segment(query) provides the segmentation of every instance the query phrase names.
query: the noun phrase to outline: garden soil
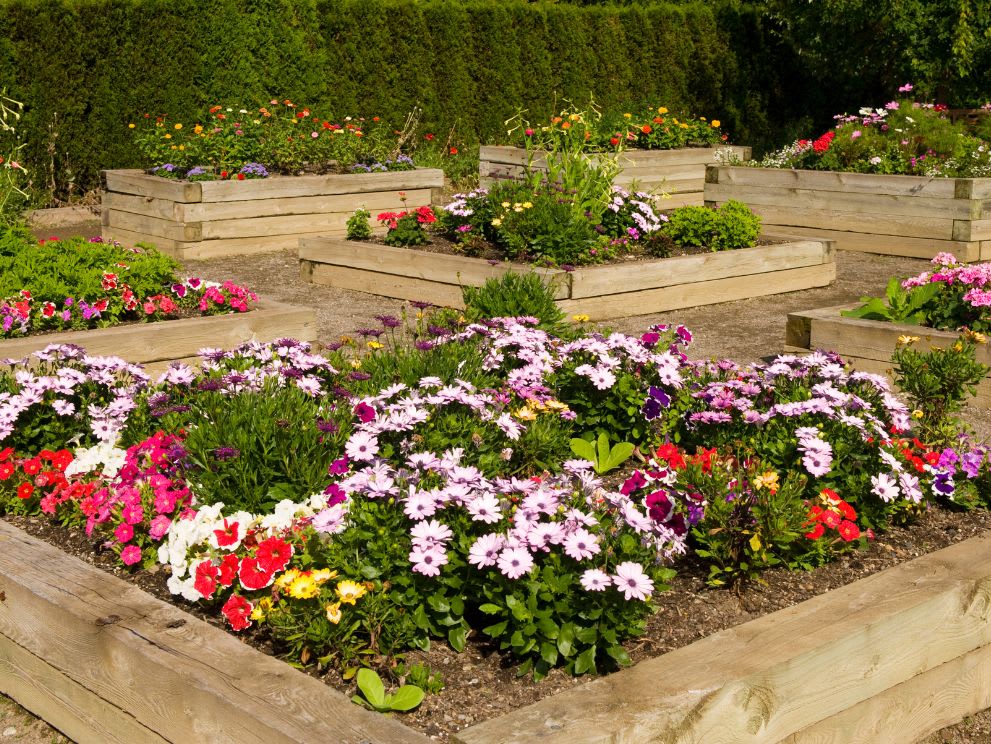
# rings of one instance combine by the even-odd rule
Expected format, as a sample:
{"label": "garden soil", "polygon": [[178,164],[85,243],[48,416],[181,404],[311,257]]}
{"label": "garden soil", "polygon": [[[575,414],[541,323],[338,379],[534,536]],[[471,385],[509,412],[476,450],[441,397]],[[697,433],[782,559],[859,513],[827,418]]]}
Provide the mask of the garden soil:
{"label": "garden soil", "polygon": [[[629,644],[633,660],[645,659],[690,643],[712,633],[802,601],[898,563],[991,530],[991,514],[984,512],[958,514],[934,509],[912,526],[881,535],[863,552],[847,555],[829,566],[809,573],[768,572],[764,582],[739,591],[706,589],[701,565],[683,565],[670,591],[661,595],[647,635]],[[610,321],[600,327],[637,335],[654,323],[683,323],[696,334],[690,351],[695,358],[723,357],[746,363],[782,352],[787,312],[854,302],[864,295],[881,294],[889,276],[918,274],[928,265],[920,260],[844,252],[838,254],[838,280],[830,287]],[[429,696],[419,710],[403,718],[404,722],[441,741],[464,727],[581,683],[557,670],[538,685],[519,678],[486,644],[473,644],[461,655],[439,643],[427,654],[411,655],[410,661],[424,661],[443,676],[447,688],[438,696]],[[186,262],[186,271],[210,280],[234,279],[277,301],[313,307],[318,316],[318,342],[331,343],[359,328],[378,326],[375,315],[402,313],[404,303],[363,293],[301,283],[295,253],[285,252]],[[53,744],[67,740],[0,696],[0,743]],[[123,574],[110,554],[92,555],[93,543],[80,534],[67,535],[34,520],[10,519],[13,523],[113,572]],[[924,744],[962,744],[991,743],[991,711],[986,711],[923,739]],[[984,437],[991,436],[991,412],[970,408],[964,417]],[[147,590],[165,597],[164,576],[143,574],[136,579]],[[93,226],[67,226],[50,232],[57,235],[95,234]],[[191,609],[217,626],[219,620]],[[345,690],[339,681],[327,681]]]}

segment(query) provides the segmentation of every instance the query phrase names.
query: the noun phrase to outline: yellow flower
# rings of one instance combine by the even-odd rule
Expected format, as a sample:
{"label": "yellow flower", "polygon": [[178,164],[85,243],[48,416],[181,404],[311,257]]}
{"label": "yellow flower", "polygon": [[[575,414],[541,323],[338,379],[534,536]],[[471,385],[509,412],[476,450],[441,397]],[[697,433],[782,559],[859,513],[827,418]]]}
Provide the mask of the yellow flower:
{"label": "yellow flower", "polygon": [[172,137],[173,136],[169,133],[166,133],[164,136],[165,139],[171,139]]}
{"label": "yellow flower", "polygon": [[532,202],[527,201],[527,202],[522,203],[522,207],[525,209],[529,209],[533,207],[533,206]]}
{"label": "yellow flower", "polygon": [[955,352],[962,352],[963,348],[963,344],[962,343],[958,341],[952,347]]}
{"label": "yellow flower", "polygon": [[632,114],[630,113],[625,113],[624,112],[623,117],[628,120],[632,118]]}
{"label": "yellow flower", "polygon": [[579,323],[588,322],[591,318],[586,314],[576,314],[572,316],[574,321]]}
{"label": "yellow flower", "polygon": [[353,369],[358,369],[360,368],[362,364],[360,359],[353,359],[349,362]]}
{"label": "yellow flower", "polygon": [[255,621],[263,621],[266,615],[271,608],[272,604],[272,600],[268,597],[263,597],[254,607],[250,615],[250,618]]}
{"label": "yellow flower", "polygon": [[511,203],[507,201],[505,201],[501,203],[501,206],[504,208],[509,208],[511,205]]}
{"label": "yellow flower", "polygon": [[338,573],[336,570],[332,570],[325,568],[321,569],[315,570],[312,573],[312,577],[319,585],[329,580],[337,577]]}
{"label": "yellow flower", "polygon": [[328,604],[325,608],[327,620],[333,624],[338,624],[342,618],[341,605],[339,601],[338,603]]}
{"label": "yellow flower", "polygon": [[707,120],[706,117],[700,117],[698,118],[702,121],[706,121]]}
{"label": "yellow flower", "polygon": [[920,420],[925,417],[924,416],[924,412],[920,409],[915,409],[912,413],[912,417],[918,420]]}
{"label": "yellow flower", "polygon": [[658,114],[659,114],[663,115],[668,113],[668,109],[667,108],[662,106],[657,109]]}
{"label": "yellow flower", "polygon": [[178,147],[179,150],[182,151],[186,148],[185,147],[183,144],[180,144]]}
{"label": "yellow flower", "polygon": [[513,207],[513,211],[519,213],[523,211],[524,211],[522,206],[518,205],[517,205]]}
{"label": "yellow flower", "polygon": [[561,411],[561,412],[569,410],[567,404],[557,400],[549,400],[544,404],[547,409],[554,411]]}
{"label": "yellow flower", "polygon": [[773,493],[777,491],[779,487],[779,478],[777,473],[773,471],[768,471],[755,478],[754,482],[755,488],[764,488]]}
{"label": "yellow flower", "polygon": [[293,597],[297,599],[307,599],[315,597],[319,594],[319,584],[315,581],[310,573],[306,572],[299,575],[289,585],[288,593]]}
{"label": "yellow flower", "polygon": [[711,125],[714,128],[719,128],[721,124],[720,120],[712,120]]}
{"label": "yellow flower", "polygon": [[963,333],[964,337],[969,341],[978,344],[987,344],[987,339],[984,334],[969,329],[965,329]]}
{"label": "yellow flower", "polygon": [[194,132],[195,134],[199,134],[203,131],[203,127],[202,126],[197,124],[194,128]]}
{"label": "yellow flower", "polygon": [[177,130],[181,130],[183,127],[184,126],[180,123],[176,123],[174,126],[174,129]]}
{"label": "yellow flower", "polygon": [[570,115],[571,122],[572,121],[579,121],[581,117],[580,118],[580,114],[574,113]]}
{"label": "yellow flower", "polygon": [[384,344],[374,340],[367,341],[367,347],[372,350],[376,350],[379,349],[384,348]]}
{"label": "yellow flower", "polygon": [[497,227],[501,226],[502,222],[501,218],[496,218],[491,221],[491,225],[495,227]]}
{"label": "yellow flower", "polygon": [[136,125],[133,123],[129,123],[128,128],[130,129],[134,129]]}
{"label": "yellow flower", "polygon": [[897,345],[901,346],[905,345],[909,345],[916,342],[920,340],[920,337],[916,336],[904,335],[900,335],[897,340]]}
{"label": "yellow flower", "polygon": [[345,580],[338,583],[336,587],[336,591],[341,603],[345,603],[353,605],[362,597],[367,593],[366,587],[349,580]]}
{"label": "yellow flower", "polygon": [[274,588],[281,591],[285,589],[300,575],[300,571],[294,568],[286,571],[277,578],[274,583]]}
{"label": "yellow flower", "polygon": [[683,129],[688,129],[689,127],[690,126],[686,123],[681,123],[680,122],[679,127]]}
{"label": "yellow flower", "polygon": [[536,413],[529,408],[525,406],[516,411],[514,415],[518,418],[525,421],[534,421],[537,417]]}

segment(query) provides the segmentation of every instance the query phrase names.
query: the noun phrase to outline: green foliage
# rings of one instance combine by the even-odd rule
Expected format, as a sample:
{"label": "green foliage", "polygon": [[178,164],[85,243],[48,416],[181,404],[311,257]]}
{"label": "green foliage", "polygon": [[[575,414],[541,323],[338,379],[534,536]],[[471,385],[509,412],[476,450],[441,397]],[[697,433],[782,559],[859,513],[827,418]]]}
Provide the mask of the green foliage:
{"label": "green foliage", "polygon": [[593,463],[595,472],[600,475],[615,469],[624,463],[634,453],[635,445],[628,442],[620,442],[610,447],[609,440],[605,433],[600,433],[596,442],[580,438],[573,438],[570,443],[571,450],[577,456]]}
{"label": "green foliage", "polygon": [[369,240],[372,234],[370,223],[370,214],[368,210],[363,207],[356,210],[349,218],[346,225],[346,236],[348,240]]}
{"label": "green foliage", "polygon": [[760,234],[761,218],[742,202],[731,200],[718,208],[699,206],[688,206],[673,210],[668,215],[668,222],[663,226],[663,231],[675,244],[686,247],[707,247],[714,251],[739,249],[755,245]]}
{"label": "green foliage", "polygon": [[497,317],[534,317],[538,319],[540,328],[553,332],[561,332],[565,327],[565,316],[555,302],[553,288],[537,273],[518,274],[514,272],[507,272],[500,277],[487,279],[482,287],[463,286],[462,291],[466,318],[471,321]]}
{"label": "green foliage", "polygon": [[424,229],[422,220],[419,213],[415,212],[389,213],[390,218],[384,221],[381,214],[378,219],[388,224],[388,230],[383,240],[387,245],[399,247],[411,247],[428,243],[429,237]]}
{"label": "green foliage", "polygon": [[[812,96],[792,58],[755,9],[735,3],[681,2],[582,7],[558,3],[425,0],[414,4],[397,0],[262,0],[246,5],[235,0],[121,3],[104,0],[25,0],[0,7],[4,35],[0,51],[0,66],[12,97],[26,104],[19,128],[33,187],[66,199],[96,187],[101,169],[139,166],[141,154],[127,125],[145,113],[190,127],[190,114],[216,105],[267,106],[272,98],[309,106],[323,117],[375,117],[398,125],[419,104],[423,130],[440,134],[458,126],[453,144],[507,140],[506,121],[522,106],[533,121],[549,119],[565,99],[584,102],[592,92],[605,110],[641,110],[631,91],[646,105],[698,111],[719,119],[737,142],[780,141],[773,134]],[[59,38],[60,54],[52,54],[52,38]]]}
{"label": "green foliage", "polygon": [[386,713],[396,711],[407,712],[417,707],[422,703],[425,694],[423,689],[413,684],[400,686],[394,693],[386,694],[384,684],[378,674],[371,669],[363,668],[357,672],[357,685],[362,694],[351,697],[353,702],[367,707],[381,713]]}
{"label": "green foliage", "polygon": [[953,414],[959,412],[968,397],[975,395],[978,383],[985,378],[990,368],[976,360],[976,345],[972,338],[965,336],[945,349],[934,347],[924,352],[916,349],[912,343],[900,345],[892,355],[896,383],[907,396],[916,412],[919,439],[932,446],[956,446],[962,423]]}
{"label": "green foliage", "polygon": [[422,663],[416,663],[409,665],[400,662],[392,673],[399,679],[422,689],[429,694],[438,694],[445,686],[442,675],[438,672],[432,671],[430,667]]}
{"label": "green foliage", "polygon": [[927,308],[943,291],[943,285],[939,283],[930,283],[904,290],[899,279],[893,278],[888,281],[884,298],[876,297],[862,297],[861,302],[865,303],[859,308],[842,311],[841,316],[919,325],[926,324]]}

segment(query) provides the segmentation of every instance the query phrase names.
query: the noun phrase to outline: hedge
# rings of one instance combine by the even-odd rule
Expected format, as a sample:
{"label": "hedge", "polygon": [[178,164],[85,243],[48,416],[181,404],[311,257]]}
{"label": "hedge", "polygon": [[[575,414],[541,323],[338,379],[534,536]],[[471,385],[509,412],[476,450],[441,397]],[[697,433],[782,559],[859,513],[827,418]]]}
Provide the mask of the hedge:
{"label": "hedge", "polygon": [[441,134],[455,125],[463,139],[496,142],[505,137],[505,121],[522,105],[532,117],[547,117],[565,98],[586,102],[590,94],[606,108],[641,102],[688,108],[723,121],[737,142],[759,146],[799,132],[803,100],[800,71],[791,52],[765,25],[759,12],[732,0],[721,3],[698,2],[584,6],[525,1],[373,0],[9,0],[0,6],[0,78],[27,108],[20,127],[35,184],[62,198],[97,186],[100,169],[139,165],[126,124],[145,112],[179,118],[216,102],[258,104],[278,95],[335,115],[376,114],[400,123],[414,104],[423,108],[423,125]]}

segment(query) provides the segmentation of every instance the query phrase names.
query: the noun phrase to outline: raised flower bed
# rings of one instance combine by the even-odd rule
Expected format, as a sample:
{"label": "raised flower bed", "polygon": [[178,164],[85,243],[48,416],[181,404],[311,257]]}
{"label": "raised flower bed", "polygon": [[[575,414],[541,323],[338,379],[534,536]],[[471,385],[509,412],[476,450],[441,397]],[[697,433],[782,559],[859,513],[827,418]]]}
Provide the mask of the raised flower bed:
{"label": "raised flower bed", "polygon": [[[944,106],[904,99],[890,101],[880,108],[863,108],[855,115],[836,115],[837,125],[816,139],[801,139],[747,167],[712,166],[706,171],[705,203],[716,204],[732,199],[744,202],[761,215],[766,225],[804,235],[819,235],[836,240],[838,249],[927,258],[942,252],[952,253],[965,262],[991,257],[991,149],[986,133],[972,122],[950,120]],[[909,93],[911,84],[901,86],[898,93]]]}
{"label": "raised flower bed", "polygon": [[[744,161],[750,159],[751,147],[725,145],[720,147],[695,147],[666,150],[624,150],[619,157],[620,172],[613,181],[618,186],[631,187],[657,194],[665,194],[670,197],[658,202],[658,206],[664,209],[688,205],[702,205],[706,166],[718,163],[717,153],[730,156],[734,159]],[[510,146],[484,146],[480,148],[479,183],[484,187],[498,180],[521,178],[528,169],[547,172],[546,156],[542,154],[531,156],[525,148]]]}
{"label": "raised flower bed", "polygon": [[[606,740],[793,741],[912,741],[991,705],[983,669],[991,662],[991,631],[987,622],[990,540],[974,538],[729,630],[456,734],[454,740],[466,744],[519,741],[586,742]],[[229,739],[252,742],[338,741],[425,742],[428,738],[393,719],[364,711],[332,688],[242,643],[222,631],[0,521],[0,582],[5,598],[0,607],[0,691],[79,742],[180,742]]]}
{"label": "raised flower bed", "polygon": [[931,258],[941,252],[952,252],[962,260],[973,261],[991,258],[991,178],[935,178],[927,176],[889,175],[728,166],[708,166],[705,178],[705,204],[718,205],[732,199],[744,202],[760,215],[767,229],[813,237],[819,236],[833,240],[838,249],[923,258]]}
{"label": "raised flower bed", "polygon": [[438,169],[419,169],[404,171],[320,175],[278,176],[262,179],[187,182],[164,178],[136,170],[111,170],[104,172],[106,191],[103,197],[103,237],[131,245],[141,242],[151,244],[163,252],[181,259],[195,259],[294,248],[300,238],[318,235],[344,235],[347,218],[355,209],[392,210],[432,204],[433,190],[444,186],[444,173]]}
{"label": "raised flower bed", "polygon": [[[559,306],[566,312],[584,314],[595,320],[644,314],[824,286],[835,280],[836,270],[832,241],[819,239],[793,240],[782,238],[780,243],[737,250],[606,265],[583,266],[568,272],[557,269],[537,269],[553,285]],[[480,286],[488,279],[512,271],[519,273],[532,270],[525,265],[433,253],[422,250],[373,245],[328,236],[300,240],[300,261],[303,278],[314,283],[367,292],[390,297],[421,300],[444,306],[462,307],[461,286]]]}

